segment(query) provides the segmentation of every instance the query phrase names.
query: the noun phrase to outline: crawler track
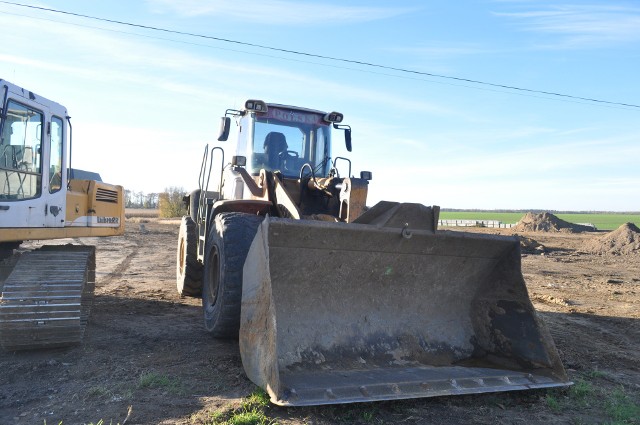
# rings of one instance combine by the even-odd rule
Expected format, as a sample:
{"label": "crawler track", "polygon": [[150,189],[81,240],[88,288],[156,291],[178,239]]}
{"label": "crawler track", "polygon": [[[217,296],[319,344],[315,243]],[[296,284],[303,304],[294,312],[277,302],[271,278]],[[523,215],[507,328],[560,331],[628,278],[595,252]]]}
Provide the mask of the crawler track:
{"label": "crawler track", "polygon": [[4,349],[9,351],[55,347],[77,344],[82,340],[88,319],[93,296],[95,281],[95,248],[87,246],[68,246],[48,246],[35,251],[22,254],[12,271],[4,283],[0,300],[0,343]]}

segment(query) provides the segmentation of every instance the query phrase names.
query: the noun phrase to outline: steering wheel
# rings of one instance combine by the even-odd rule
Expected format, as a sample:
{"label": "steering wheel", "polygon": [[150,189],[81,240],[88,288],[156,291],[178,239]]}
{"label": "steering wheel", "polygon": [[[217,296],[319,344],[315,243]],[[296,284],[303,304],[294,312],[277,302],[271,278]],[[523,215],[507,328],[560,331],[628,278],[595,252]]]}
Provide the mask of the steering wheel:
{"label": "steering wheel", "polygon": [[300,158],[298,152],[290,150],[285,150],[287,151],[283,151],[278,154],[279,162],[286,169],[290,165],[286,162],[290,159],[296,159]]}

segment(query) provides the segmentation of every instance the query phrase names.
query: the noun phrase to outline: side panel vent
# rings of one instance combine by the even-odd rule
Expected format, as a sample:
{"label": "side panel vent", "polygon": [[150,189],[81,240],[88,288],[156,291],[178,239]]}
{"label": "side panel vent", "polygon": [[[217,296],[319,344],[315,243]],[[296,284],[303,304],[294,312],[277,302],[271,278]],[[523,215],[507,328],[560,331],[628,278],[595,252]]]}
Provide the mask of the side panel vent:
{"label": "side panel vent", "polygon": [[98,188],[96,192],[96,201],[103,202],[113,203],[117,203],[118,201],[118,192],[111,190],[102,188]]}

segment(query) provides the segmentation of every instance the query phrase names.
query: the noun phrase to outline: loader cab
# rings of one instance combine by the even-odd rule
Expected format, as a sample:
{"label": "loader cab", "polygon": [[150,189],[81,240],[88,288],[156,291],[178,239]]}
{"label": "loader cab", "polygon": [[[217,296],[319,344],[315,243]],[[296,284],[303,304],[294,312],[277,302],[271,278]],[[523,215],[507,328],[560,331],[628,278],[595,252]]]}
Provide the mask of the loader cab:
{"label": "loader cab", "polygon": [[250,174],[257,176],[262,168],[268,171],[279,171],[284,177],[297,179],[302,174],[308,176],[312,173],[317,177],[328,176],[331,165],[331,126],[342,121],[342,114],[334,112],[328,114],[320,111],[277,104],[266,104],[262,101],[246,101],[244,112],[239,113],[237,138],[235,150],[236,154],[247,158],[246,167]]}
{"label": "loader cab", "polygon": [[252,125],[253,132],[250,167],[250,172],[255,175],[263,168],[270,171],[280,171],[285,177],[298,178],[304,165],[309,164],[317,176],[326,176],[329,172],[331,152],[331,124],[323,120],[324,113],[309,110],[291,109],[280,106],[271,105],[265,114],[254,114]]}
{"label": "loader cab", "polygon": [[43,98],[5,81],[0,80],[0,99],[2,108],[0,114],[0,217],[3,227],[63,227],[67,178],[66,173],[66,163],[67,111],[63,106]]}

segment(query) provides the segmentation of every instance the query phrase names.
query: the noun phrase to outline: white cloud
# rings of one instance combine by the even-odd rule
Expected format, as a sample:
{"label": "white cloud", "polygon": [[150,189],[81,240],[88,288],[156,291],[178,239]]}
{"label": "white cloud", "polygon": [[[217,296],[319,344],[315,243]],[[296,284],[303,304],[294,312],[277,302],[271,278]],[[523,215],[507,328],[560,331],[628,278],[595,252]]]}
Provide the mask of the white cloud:
{"label": "white cloud", "polygon": [[[379,104],[391,109],[447,116],[451,111],[437,104],[415,99],[408,100],[400,95],[391,95],[383,89],[373,90],[343,83],[344,79],[339,81],[314,76],[325,72],[299,72],[287,61],[283,62],[281,58],[256,60],[254,55],[231,52],[223,60],[214,48],[211,54],[203,54],[202,48],[197,53],[184,48],[179,41],[159,42],[153,38],[115,31],[108,25],[104,30],[59,22],[49,22],[42,26],[42,20],[29,17],[9,17],[0,15],[0,25],[7,30],[14,41],[0,50],[0,58],[9,63],[70,76],[94,83],[135,86],[138,93],[144,88],[165,90],[183,95],[222,99],[262,96],[267,100],[293,102],[304,92],[308,98],[315,92],[320,95],[337,98],[348,98],[354,101]],[[66,40],[54,49],[51,44],[38,45],[34,48],[25,48],[32,45],[20,35],[30,33],[42,40]],[[65,61],[55,52],[63,48],[68,57],[73,56],[73,62]],[[325,67],[312,64],[310,69],[324,71]]]}
{"label": "white cloud", "polygon": [[240,5],[236,2],[225,2],[217,0],[147,0],[150,9],[157,13],[176,13],[184,17],[209,16],[215,16],[221,19],[231,19],[239,21],[276,25],[288,25],[292,26],[322,24],[340,24],[380,20],[407,13],[415,9],[392,7],[367,7],[349,6],[327,3],[278,0],[245,1]]}
{"label": "white cloud", "polygon": [[390,48],[386,50],[402,53],[405,53],[413,55],[418,55],[430,58],[454,57],[463,56],[493,53],[495,50],[489,49],[476,43],[440,44],[430,41],[429,44],[420,44],[412,46],[406,46]]}
{"label": "white cloud", "polygon": [[560,4],[540,8],[537,3],[528,3],[525,7],[530,10],[495,14],[497,16],[509,19],[526,31],[555,36],[559,38],[554,44],[547,44],[541,47],[569,48],[604,47],[614,44],[635,42],[640,41],[640,8],[620,6],[611,3],[602,5],[570,5]]}

